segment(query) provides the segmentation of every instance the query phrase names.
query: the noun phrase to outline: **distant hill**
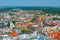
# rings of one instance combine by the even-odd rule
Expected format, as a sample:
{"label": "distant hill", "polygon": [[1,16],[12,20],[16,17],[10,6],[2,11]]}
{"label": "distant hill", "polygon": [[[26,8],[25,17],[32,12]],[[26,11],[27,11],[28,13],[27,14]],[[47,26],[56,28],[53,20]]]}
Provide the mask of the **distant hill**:
{"label": "distant hill", "polygon": [[43,10],[45,14],[47,13],[50,14],[48,13],[53,14],[60,14],[60,8],[58,7],[30,7],[24,6],[26,7],[20,6],[6,6],[8,7],[4,6],[1,6],[0,8],[0,12],[6,12],[11,10],[12,11],[19,11],[17,10],[13,10],[11,9],[16,9],[27,10]]}

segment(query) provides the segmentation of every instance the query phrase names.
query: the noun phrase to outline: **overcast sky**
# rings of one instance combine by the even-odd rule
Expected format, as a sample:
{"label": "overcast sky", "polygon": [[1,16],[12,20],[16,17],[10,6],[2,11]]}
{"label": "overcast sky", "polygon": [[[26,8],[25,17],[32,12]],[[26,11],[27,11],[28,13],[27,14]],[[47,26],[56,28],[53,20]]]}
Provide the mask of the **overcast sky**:
{"label": "overcast sky", "polygon": [[0,0],[0,6],[60,6],[60,0]]}

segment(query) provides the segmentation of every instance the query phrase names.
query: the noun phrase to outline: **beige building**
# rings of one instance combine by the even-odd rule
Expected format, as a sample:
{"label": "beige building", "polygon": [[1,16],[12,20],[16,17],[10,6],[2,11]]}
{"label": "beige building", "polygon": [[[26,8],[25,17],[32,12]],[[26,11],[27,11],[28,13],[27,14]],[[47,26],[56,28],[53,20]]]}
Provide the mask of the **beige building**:
{"label": "beige building", "polygon": [[16,28],[23,29],[27,29],[27,24],[22,22],[23,23],[18,23],[16,24]]}

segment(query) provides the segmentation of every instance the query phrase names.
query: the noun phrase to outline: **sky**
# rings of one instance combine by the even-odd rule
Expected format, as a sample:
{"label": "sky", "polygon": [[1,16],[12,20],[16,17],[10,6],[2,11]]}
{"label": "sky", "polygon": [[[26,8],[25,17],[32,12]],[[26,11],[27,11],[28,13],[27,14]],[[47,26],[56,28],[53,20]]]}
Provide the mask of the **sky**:
{"label": "sky", "polygon": [[60,0],[0,0],[0,6],[60,6]]}

